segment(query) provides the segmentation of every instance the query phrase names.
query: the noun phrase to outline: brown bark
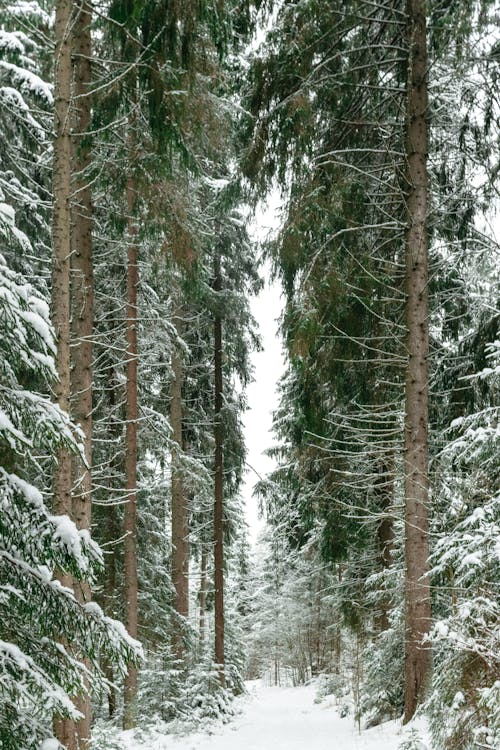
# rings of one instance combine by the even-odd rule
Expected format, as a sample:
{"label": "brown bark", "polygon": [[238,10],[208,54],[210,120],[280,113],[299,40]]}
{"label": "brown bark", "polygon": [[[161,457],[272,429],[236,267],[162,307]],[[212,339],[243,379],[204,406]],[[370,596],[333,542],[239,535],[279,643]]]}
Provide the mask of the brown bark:
{"label": "brown bark", "polygon": [[[137,302],[138,268],[137,228],[135,221],[136,187],[133,171],[136,160],[136,144],[135,93],[132,98],[132,113],[129,119],[129,174],[126,187],[128,248],[127,253],[126,343],[127,358],[126,363],[126,442],[125,465],[127,499],[124,514],[124,564],[126,625],[128,632],[133,638],[137,638],[138,626],[138,593],[136,537],[137,499],[137,431],[138,409],[137,386],[137,357],[138,353],[137,340]],[[137,668],[130,664],[124,682],[124,705],[123,728],[128,729],[135,727],[137,716],[136,704],[137,700]],[[131,90],[135,92],[135,81]]]}
{"label": "brown bark", "polygon": [[[87,466],[78,457],[74,457],[73,476],[74,486],[72,503],[74,520],[78,528],[91,530],[91,469],[92,431],[93,301],[92,218],[92,197],[86,172],[90,163],[91,153],[87,133],[90,127],[91,113],[91,101],[89,91],[91,80],[91,6],[84,0],[78,0],[73,26],[74,120],[75,135],[73,140],[74,184],[72,211],[73,216],[71,276],[72,298],[72,365],[71,376],[72,416],[84,433],[84,449]],[[89,747],[91,731],[90,695],[79,695],[74,703],[85,717],[76,723],[77,746],[82,749]],[[76,596],[82,602],[91,601],[90,585],[84,580],[75,585]]]}
{"label": "brown bark", "polygon": [[[121,537],[121,519],[119,515],[117,506],[111,506],[108,510],[106,520],[106,539],[115,541],[109,553],[105,558],[106,566],[104,587],[102,597],[102,602],[104,610],[107,614],[115,618],[119,617],[117,603],[119,593],[116,579],[120,563],[118,559],[118,545],[116,541]],[[117,691],[113,686],[108,692],[108,713],[110,718],[115,717],[117,706]],[[104,659],[102,665],[103,671],[108,681],[113,684],[114,678],[113,662],[108,659]],[[121,427],[119,421],[112,427],[111,434],[113,438],[117,437],[117,433],[121,434]],[[115,388],[112,384],[110,392],[110,405],[112,406],[116,403],[115,396]],[[115,466],[116,470],[123,469],[122,461],[118,459],[120,466]]]}
{"label": "brown bark", "polygon": [[[391,555],[394,537],[393,526],[393,518],[389,510],[393,502],[394,478],[392,462],[381,461],[375,486],[375,491],[377,498],[377,507],[382,516],[377,529],[377,537],[379,552],[379,563],[381,571],[385,571],[391,566]],[[390,604],[387,594],[382,591],[379,603],[379,611],[375,621],[379,631],[387,630],[390,626],[389,618]]]}
{"label": "brown bark", "polygon": [[199,601],[200,605],[199,614],[199,632],[200,644],[203,645],[206,640],[206,616],[207,594],[207,550],[205,544],[202,543],[201,550],[201,565],[200,563],[201,571],[200,584]]}
{"label": "brown bark", "polygon": [[[180,661],[184,659],[183,623],[189,616],[189,503],[183,480],[180,456],[183,446],[183,412],[182,408],[183,370],[182,354],[176,346],[172,355],[172,368],[174,377],[172,384],[170,411],[170,419],[172,430],[172,440],[175,445],[172,452],[171,475],[172,523],[171,527],[172,537],[172,559],[171,574],[174,591],[173,607],[176,613],[172,636],[172,645],[175,658]],[[182,321],[181,314],[179,310],[173,320],[178,336],[182,336]]]}
{"label": "brown bark", "polygon": [[[57,347],[56,362],[58,381],[55,386],[56,401],[62,409],[69,413],[70,398],[70,250],[71,141],[70,136],[71,122],[70,109],[71,87],[71,45],[70,38],[71,0],[58,0],[56,7],[55,31],[56,39],[54,91],[55,99],[53,179],[52,258],[52,321],[55,330]],[[59,449],[54,477],[54,512],[71,514],[71,453],[66,449]]]}
{"label": "brown bark", "polygon": [[[215,621],[215,661],[217,665],[221,685],[225,687],[225,677],[224,670],[225,660],[224,637],[224,555],[223,460],[222,410],[223,402],[222,342],[222,323],[220,309],[220,300],[217,298],[217,308],[214,324],[214,358],[215,384],[214,399],[215,413],[214,417],[215,459],[214,494],[214,553]],[[216,293],[220,293],[222,285],[221,281],[220,258],[216,253],[215,262],[215,275],[214,288]]]}
{"label": "brown bark", "polygon": [[[109,688],[108,697],[108,715],[109,719],[113,719],[116,713],[116,693],[113,688]],[[112,685],[114,681],[114,676],[113,667],[112,663],[107,659],[102,662],[102,669],[105,676],[107,680]]]}
{"label": "brown bark", "polygon": [[[70,212],[71,180],[71,84],[72,76],[71,53],[71,28],[72,0],[57,0],[55,19],[55,47],[54,96],[55,106],[53,152],[53,205],[52,228],[52,288],[51,311],[57,346],[55,361],[58,378],[55,388],[55,399],[62,409],[69,413],[70,405],[70,240],[71,235]],[[71,490],[72,486],[71,467],[71,453],[63,446],[57,450],[53,481],[53,513],[71,515]],[[54,717],[54,732],[59,741],[69,750],[75,750],[75,726],[71,720]],[[56,575],[64,586],[72,587],[73,581],[72,576],[60,571]]]}
{"label": "brown bark", "polygon": [[428,143],[428,101],[426,25],[425,0],[408,0],[409,62],[407,119],[407,159],[408,191],[407,196],[408,228],[406,241],[405,276],[407,338],[408,361],[406,376],[405,431],[405,481],[404,486],[405,508],[405,695],[404,722],[410,721],[425,692],[430,662],[430,650],[422,641],[429,631],[431,613],[428,568],[429,539],[428,500],[428,356],[429,346],[428,323],[428,278],[427,219],[428,189],[427,163]]}

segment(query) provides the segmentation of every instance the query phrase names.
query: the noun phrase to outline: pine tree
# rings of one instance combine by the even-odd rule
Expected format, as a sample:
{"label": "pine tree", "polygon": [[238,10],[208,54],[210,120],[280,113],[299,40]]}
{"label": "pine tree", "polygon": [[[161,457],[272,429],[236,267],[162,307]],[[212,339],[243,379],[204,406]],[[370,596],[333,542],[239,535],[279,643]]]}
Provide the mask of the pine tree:
{"label": "pine tree", "polygon": [[[215,660],[219,673],[219,678],[223,688],[225,684],[224,668],[225,664],[225,649],[224,645],[225,625],[224,596],[224,527],[223,523],[224,513],[224,487],[223,483],[224,469],[224,451],[221,415],[223,404],[222,335],[222,319],[220,310],[216,310],[214,320],[214,492],[214,575],[215,597]],[[222,290],[222,284],[220,264],[220,258],[216,250],[214,258],[214,292],[218,295]]]}
{"label": "pine tree", "polygon": [[[66,413],[26,384],[38,382],[44,388],[57,377],[54,361],[55,346],[48,305],[40,294],[21,276],[12,272],[2,258],[0,299],[2,398],[1,460],[2,508],[0,527],[0,600],[2,612],[0,715],[0,738],[3,746],[16,750],[39,747],[40,742],[51,735],[51,713],[58,715],[57,732],[64,725],[69,728],[79,716],[71,697],[85,690],[89,678],[93,687],[103,686],[98,660],[100,653],[116,663],[123,672],[127,660],[138,655],[138,644],[127,638],[120,623],[105,617],[97,605],[83,604],[76,599],[71,589],[62,586],[52,575],[56,572],[77,581],[93,580],[96,571],[102,564],[102,554],[85,529],[79,531],[68,515],[50,514],[41,491],[30,482],[30,475],[45,476],[46,455],[52,456],[51,467],[58,448],[75,454],[83,451],[74,438],[75,431]],[[27,237],[14,228],[13,213],[2,212],[2,240],[14,245],[15,238],[27,245]],[[71,652],[75,643],[87,659],[88,670]]]}
{"label": "pine tree", "polygon": [[[173,374],[170,413],[173,445],[171,468],[172,527],[171,531],[172,555],[172,583],[175,591],[174,606],[175,614],[179,621],[173,624],[173,650],[178,661],[182,663],[184,653],[183,640],[183,633],[185,622],[189,617],[189,510],[188,495],[183,478],[180,454],[185,449],[183,430],[183,395],[184,365],[181,351],[176,347],[172,354],[172,370]],[[182,339],[182,308],[175,311],[174,322],[177,336]]]}
{"label": "pine tree", "polygon": [[[71,401],[73,418],[83,431],[85,438],[85,463],[75,460],[73,470],[73,495],[72,506],[75,523],[79,529],[91,530],[92,450],[92,414],[93,322],[94,304],[92,242],[92,198],[89,184],[90,146],[87,133],[91,120],[91,105],[89,88],[91,81],[91,8],[87,3],[77,5],[72,38],[73,46],[75,129],[77,135],[72,138],[73,158],[72,171],[76,177],[73,182],[73,193],[76,197],[72,204],[71,317],[72,350],[71,355]],[[84,717],[76,723],[77,744],[79,748],[87,748],[90,741],[90,694],[78,700],[78,707]],[[91,591],[88,582],[81,582],[76,588],[76,595],[83,603],[91,600]]]}
{"label": "pine tree", "polygon": [[[135,77],[133,73],[131,85],[131,113],[128,124],[128,149],[129,171],[126,188],[127,224],[127,286],[125,311],[126,329],[126,443],[125,466],[127,500],[125,508],[124,523],[124,564],[126,623],[129,634],[135,638],[137,634],[138,609],[137,546],[137,464],[138,392],[137,373],[138,341],[137,337],[138,317],[137,289],[138,285],[138,254],[136,216],[136,184],[133,173],[136,163],[136,108]],[[131,729],[136,723],[137,679],[137,669],[131,665],[124,686],[124,729]]]}
{"label": "pine tree", "polygon": [[430,653],[424,642],[430,628],[431,612],[428,567],[429,547],[428,494],[429,478],[428,458],[429,388],[429,331],[427,226],[428,198],[427,162],[428,148],[428,99],[427,88],[428,62],[426,40],[426,12],[424,3],[418,0],[408,2],[409,47],[410,53],[409,59],[406,146],[408,193],[407,201],[408,221],[405,266],[406,315],[408,360],[406,375],[404,495],[405,507],[405,557],[406,563],[405,586],[405,641],[406,645],[405,668],[405,704],[404,721],[410,721],[427,688]]}
{"label": "pine tree", "polygon": [[[56,402],[63,411],[70,412],[70,284],[71,230],[70,202],[71,198],[71,92],[72,70],[71,57],[72,47],[71,30],[73,6],[71,0],[59,0],[56,4],[55,29],[55,55],[54,88],[55,115],[54,124],[53,199],[52,228],[52,320],[56,336],[56,366],[58,379],[55,391]],[[71,455],[66,447],[60,446],[54,476],[54,511],[61,515],[72,516],[72,486]],[[62,717],[55,720],[56,735],[61,744],[71,750],[76,747],[75,728],[72,720]],[[71,588],[73,583],[71,573],[61,573],[61,585]]]}
{"label": "pine tree", "polygon": [[[454,282],[439,254],[465,245],[472,222],[470,166],[465,155],[468,111],[459,136],[457,126],[439,112],[429,137],[429,116],[449,94],[444,81],[436,85],[428,105],[425,6],[395,2],[384,5],[360,2],[346,10],[339,4],[285,3],[278,9],[265,42],[250,64],[247,105],[255,119],[247,119],[250,141],[243,167],[261,197],[274,179],[279,182],[284,197],[285,219],[271,250],[286,296],[283,330],[289,363],[281,405],[274,422],[280,443],[274,453],[284,465],[271,475],[294,512],[285,523],[291,538],[302,544],[316,540],[327,560],[343,562],[345,585],[353,581],[353,606],[346,607],[345,618],[360,636],[374,628],[381,649],[391,646],[391,656],[402,641],[400,540],[393,537],[392,526],[400,530],[398,506],[406,504],[406,719],[424,698],[430,649],[424,642],[430,623],[428,510],[429,462],[429,314],[438,329],[452,297]],[[450,73],[462,48],[471,33],[473,6],[432,8],[431,61]],[[428,176],[427,153],[439,140],[441,152],[431,154],[432,183]],[[359,606],[357,584],[369,596],[370,608]],[[396,692],[388,677],[385,695]],[[490,158],[483,141],[481,160]],[[428,286],[437,296],[428,303]],[[400,254],[406,242],[407,260]],[[402,696],[390,704],[400,706]],[[429,250],[433,264],[428,272]]]}

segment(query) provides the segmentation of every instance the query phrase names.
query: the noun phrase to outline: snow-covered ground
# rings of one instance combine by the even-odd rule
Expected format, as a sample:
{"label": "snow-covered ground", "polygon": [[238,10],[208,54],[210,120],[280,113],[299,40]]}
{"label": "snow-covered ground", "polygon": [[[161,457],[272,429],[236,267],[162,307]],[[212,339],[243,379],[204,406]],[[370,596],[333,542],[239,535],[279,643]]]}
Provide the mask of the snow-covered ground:
{"label": "snow-covered ground", "polygon": [[182,736],[164,735],[153,732],[139,742],[129,732],[121,734],[122,746],[128,750],[397,750],[407,735],[407,731],[396,721],[359,732],[351,717],[341,718],[333,701],[327,700],[319,704],[314,703],[315,688],[311,686],[292,688],[265,687],[260,683],[252,683],[249,687],[250,694],[237,700],[241,713],[231,722],[225,725],[212,726],[207,733],[199,733]]}

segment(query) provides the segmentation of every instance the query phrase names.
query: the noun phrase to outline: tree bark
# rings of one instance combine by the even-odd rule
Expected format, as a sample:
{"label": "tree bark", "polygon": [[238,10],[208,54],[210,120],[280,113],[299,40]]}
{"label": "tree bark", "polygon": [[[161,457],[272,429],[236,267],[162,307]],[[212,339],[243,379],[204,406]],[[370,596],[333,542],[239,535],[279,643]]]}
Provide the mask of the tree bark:
{"label": "tree bark", "polygon": [[[107,510],[105,538],[109,541],[114,542],[109,553],[105,558],[106,565],[105,572],[105,577],[102,594],[102,605],[106,614],[117,619],[120,614],[117,605],[120,594],[116,580],[120,564],[118,557],[118,540],[121,535],[121,515],[118,511],[118,506],[113,505]],[[117,707],[117,692],[114,687],[109,689],[108,698],[108,714],[110,719],[115,716]],[[112,660],[105,658],[102,663],[103,672],[110,683],[114,683],[114,672]],[[114,378],[113,373],[110,394],[110,406],[112,407],[116,404]],[[111,434],[112,438],[117,438],[117,433],[121,435],[120,421],[112,425]],[[123,468],[122,461],[119,461],[120,465],[115,467],[117,472]]]}
{"label": "tree bark", "polygon": [[[55,47],[54,96],[55,106],[53,152],[52,276],[51,307],[52,322],[55,330],[57,349],[55,359],[58,380],[55,386],[55,398],[59,406],[68,413],[70,409],[70,278],[71,224],[70,207],[71,185],[71,88],[72,74],[71,51],[72,0],[57,0],[55,15]],[[53,481],[53,513],[71,516],[72,463],[70,451],[62,447],[57,450]],[[71,720],[54,717],[54,731],[57,738],[68,750],[75,750],[75,725]],[[62,585],[72,588],[73,583],[72,575],[58,571],[57,576]]]}
{"label": "tree bark", "polygon": [[[126,345],[127,356],[126,365],[126,440],[125,467],[127,500],[125,504],[124,521],[124,564],[126,625],[129,635],[136,639],[138,630],[138,588],[137,565],[137,431],[138,409],[137,378],[138,357],[137,334],[138,315],[137,306],[138,264],[137,229],[135,220],[136,186],[133,171],[136,161],[135,75],[132,87],[132,113],[129,119],[129,173],[126,186],[128,246],[127,251]],[[137,668],[130,664],[124,682],[124,708],[123,725],[124,729],[135,728],[137,718]]]}
{"label": "tree bark", "polygon": [[[108,717],[110,720],[113,719],[116,713],[116,693],[114,689],[110,687],[108,695]],[[112,662],[107,659],[104,659],[102,665],[102,669],[105,676],[109,683],[113,684],[114,680],[114,674]]]}
{"label": "tree bark", "polygon": [[220,258],[216,250],[215,260],[214,289],[217,294],[215,319],[214,324],[214,372],[215,376],[214,409],[215,466],[214,487],[214,558],[215,614],[215,659],[221,685],[225,687],[225,675],[224,670],[225,660],[224,637],[225,633],[224,612],[224,528],[223,517],[224,513],[223,502],[223,445],[222,422],[223,390],[222,351],[222,325],[219,296],[222,286],[220,264]]}
{"label": "tree bark", "polygon": [[202,541],[201,550],[201,565],[200,563],[201,571],[200,583],[199,602],[199,632],[200,644],[203,646],[206,641],[206,616],[207,594],[207,550],[205,545]]}
{"label": "tree bark", "polygon": [[[184,657],[184,630],[183,623],[189,616],[189,504],[183,481],[180,457],[183,447],[183,423],[182,394],[184,374],[183,369],[182,354],[176,346],[172,355],[172,367],[174,378],[172,384],[170,411],[170,420],[173,434],[172,439],[175,446],[172,452],[171,476],[172,520],[172,560],[171,573],[174,592],[174,599],[173,604],[176,615],[172,635],[172,645],[175,658],[181,662]],[[182,336],[182,324],[181,311],[177,311],[173,320],[178,336]]]}
{"label": "tree bark", "polygon": [[[91,152],[88,134],[91,118],[91,100],[89,90],[91,79],[91,7],[86,0],[78,0],[73,27],[73,64],[75,104],[74,118],[75,134],[73,141],[74,175],[74,199],[72,205],[73,216],[71,277],[72,299],[72,365],[71,376],[72,416],[84,433],[84,448],[87,467],[78,457],[74,458],[73,478],[74,484],[72,505],[74,518],[77,528],[91,530],[91,459],[92,444],[93,306],[94,302],[92,244],[92,196],[86,171],[90,164]],[[81,749],[89,747],[91,731],[90,695],[79,695],[74,703],[85,717],[76,723],[77,746]],[[75,585],[75,593],[80,602],[91,601],[90,585],[84,580]]]}
{"label": "tree bark", "polygon": [[[55,101],[53,179],[52,260],[52,322],[55,330],[57,347],[56,362],[58,381],[55,386],[55,394],[58,405],[69,414],[70,407],[70,239],[71,235],[70,214],[71,174],[71,116],[70,109],[71,87],[71,50],[70,29],[72,0],[58,0],[56,8],[55,30],[56,40],[54,89]],[[62,447],[58,451],[56,468],[54,474],[54,512],[71,515],[71,453]]]}
{"label": "tree bark", "polygon": [[429,346],[428,323],[428,263],[427,230],[428,178],[427,171],[428,137],[428,69],[425,0],[407,0],[409,51],[408,99],[407,108],[407,163],[408,189],[407,196],[408,228],[406,241],[405,274],[407,342],[408,360],[406,376],[405,421],[405,477],[404,486],[405,508],[405,695],[404,721],[409,722],[425,692],[430,662],[429,646],[422,642],[429,631],[431,612],[428,570],[429,541],[428,494],[429,479],[428,474],[428,356]]}
{"label": "tree bark", "polygon": [[[375,492],[378,501],[377,506],[382,517],[377,528],[377,535],[380,571],[384,572],[388,570],[391,564],[391,555],[394,537],[393,526],[393,518],[389,510],[393,502],[394,484],[394,476],[392,460],[387,461],[382,460],[378,468],[378,474],[375,484]],[[376,626],[379,631],[384,631],[390,628],[389,615],[390,607],[389,598],[383,589],[379,601],[379,611],[375,620]]]}

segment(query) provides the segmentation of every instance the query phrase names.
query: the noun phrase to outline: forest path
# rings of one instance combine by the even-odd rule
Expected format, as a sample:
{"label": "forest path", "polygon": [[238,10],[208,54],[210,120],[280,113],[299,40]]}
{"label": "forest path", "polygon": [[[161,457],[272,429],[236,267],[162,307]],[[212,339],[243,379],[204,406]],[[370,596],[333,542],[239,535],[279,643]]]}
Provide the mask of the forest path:
{"label": "forest path", "polygon": [[250,694],[237,700],[241,711],[228,725],[214,727],[209,733],[199,733],[182,736],[157,736],[145,745],[130,746],[130,750],[183,750],[397,750],[402,739],[400,722],[393,722],[359,733],[351,716],[340,718],[336,707],[328,701],[318,704],[314,703],[315,689],[311,686],[292,688],[266,687],[259,683],[250,683],[249,688]]}

